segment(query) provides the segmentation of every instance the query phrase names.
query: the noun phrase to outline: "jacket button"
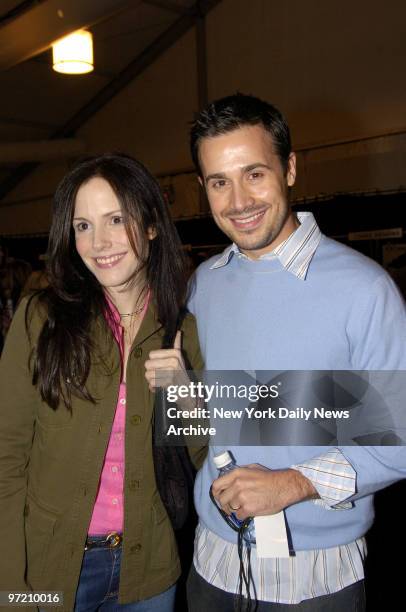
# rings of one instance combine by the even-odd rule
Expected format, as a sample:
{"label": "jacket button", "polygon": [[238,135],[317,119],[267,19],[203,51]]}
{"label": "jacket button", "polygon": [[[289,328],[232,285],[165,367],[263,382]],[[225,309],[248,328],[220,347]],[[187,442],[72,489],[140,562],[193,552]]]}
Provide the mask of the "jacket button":
{"label": "jacket button", "polygon": [[131,546],[130,550],[132,553],[136,553],[141,551],[142,547],[141,544],[138,544]]}
{"label": "jacket button", "polygon": [[141,420],[141,416],[139,415],[132,415],[130,419],[131,424],[135,426],[140,424]]}
{"label": "jacket button", "polygon": [[130,484],[129,485],[129,489],[132,491],[134,491],[138,489],[139,487],[139,480],[131,480]]}
{"label": "jacket button", "polygon": [[136,358],[140,358],[141,357],[143,352],[141,347],[136,347],[134,351],[134,354]]}

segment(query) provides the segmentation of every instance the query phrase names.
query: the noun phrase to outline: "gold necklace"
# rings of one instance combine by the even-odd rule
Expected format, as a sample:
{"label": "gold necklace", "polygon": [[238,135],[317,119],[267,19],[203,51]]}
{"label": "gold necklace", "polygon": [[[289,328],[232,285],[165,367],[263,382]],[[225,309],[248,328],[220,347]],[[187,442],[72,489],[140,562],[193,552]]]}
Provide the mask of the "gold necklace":
{"label": "gold necklace", "polygon": [[144,303],[139,307],[137,309],[130,313],[119,313],[121,318],[135,316],[140,313],[144,308],[145,304],[145,300]]}

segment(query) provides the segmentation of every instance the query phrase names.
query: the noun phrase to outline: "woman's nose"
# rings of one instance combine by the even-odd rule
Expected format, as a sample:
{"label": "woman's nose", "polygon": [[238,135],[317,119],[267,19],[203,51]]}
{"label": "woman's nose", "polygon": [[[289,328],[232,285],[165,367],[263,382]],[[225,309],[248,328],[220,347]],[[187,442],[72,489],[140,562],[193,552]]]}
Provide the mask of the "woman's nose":
{"label": "woman's nose", "polygon": [[93,234],[93,248],[96,250],[101,250],[107,248],[111,245],[111,241],[110,237],[109,232],[106,228],[100,227],[95,227]]}

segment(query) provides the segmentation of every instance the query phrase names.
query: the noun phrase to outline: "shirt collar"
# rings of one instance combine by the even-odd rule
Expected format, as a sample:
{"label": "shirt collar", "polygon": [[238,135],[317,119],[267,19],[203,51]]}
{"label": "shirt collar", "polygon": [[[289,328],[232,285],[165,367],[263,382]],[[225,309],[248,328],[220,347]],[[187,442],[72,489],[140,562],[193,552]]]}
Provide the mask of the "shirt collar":
{"label": "shirt collar", "polygon": [[[267,260],[278,258],[283,267],[300,279],[305,280],[310,263],[315,252],[320,242],[322,235],[318,226],[312,213],[308,212],[300,212],[296,214],[301,225],[283,242],[272,251],[261,256],[260,259]],[[241,253],[237,245],[233,242],[212,265],[209,269],[216,269],[227,265],[235,253],[239,253],[243,257],[248,259],[246,255]]]}
{"label": "shirt collar", "polygon": [[117,308],[107,293],[105,293],[106,303],[107,301],[107,306],[104,312],[105,317],[110,326],[120,325],[121,319],[120,314]]}
{"label": "shirt collar", "polygon": [[121,326],[121,319],[120,314],[117,308],[110,298],[107,293],[105,295],[107,303],[104,313],[105,318],[119,346],[121,355],[123,357],[124,345],[123,330]]}

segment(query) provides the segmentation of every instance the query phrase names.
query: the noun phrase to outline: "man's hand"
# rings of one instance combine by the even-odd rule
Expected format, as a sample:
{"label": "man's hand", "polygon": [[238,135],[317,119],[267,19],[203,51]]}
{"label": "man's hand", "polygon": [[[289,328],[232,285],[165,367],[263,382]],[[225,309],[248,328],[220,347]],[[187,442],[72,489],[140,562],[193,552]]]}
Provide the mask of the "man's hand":
{"label": "man's hand", "polygon": [[234,513],[240,521],[248,517],[275,514],[287,507],[298,502],[319,497],[310,480],[294,469],[278,470],[271,470],[260,465],[255,464],[238,468],[214,481],[212,487],[213,494],[227,514]]}
{"label": "man's hand", "polygon": [[186,384],[190,382],[186,372],[181,350],[181,332],[179,329],[175,338],[173,349],[161,349],[150,351],[148,360],[145,363],[145,376],[151,391],[154,392],[157,387],[165,388],[173,384],[177,385]]}

